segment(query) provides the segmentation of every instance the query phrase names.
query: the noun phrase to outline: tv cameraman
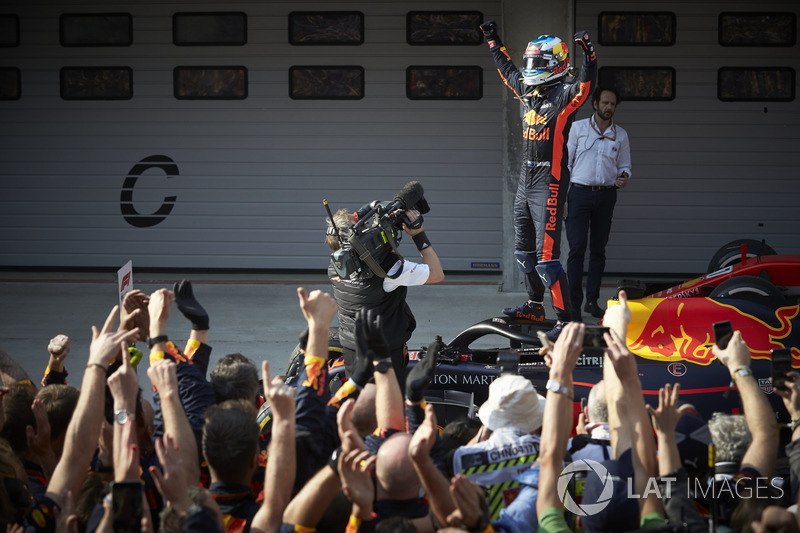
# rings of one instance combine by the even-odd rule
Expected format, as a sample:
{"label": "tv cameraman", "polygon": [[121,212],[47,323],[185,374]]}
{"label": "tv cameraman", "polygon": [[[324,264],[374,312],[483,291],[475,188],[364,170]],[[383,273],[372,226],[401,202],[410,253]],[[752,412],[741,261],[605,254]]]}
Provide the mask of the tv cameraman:
{"label": "tv cameraman", "polygon": [[[335,299],[339,307],[339,332],[346,372],[348,378],[353,370],[356,344],[355,314],[360,309],[377,309],[382,318],[383,330],[395,373],[403,391],[405,382],[405,346],[416,326],[416,321],[406,301],[407,287],[441,282],[445,278],[439,259],[422,227],[413,230],[404,222],[402,228],[412,238],[420,253],[421,263],[405,260],[398,254],[391,251],[378,261],[387,275],[384,279],[376,274],[368,278],[342,279],[337,273],[331,260],[328,270],[328,276],[332,283]],[[343,242],[347,242],[358,215],[345,209],[340,209],[333,216],[333,221]],[[340,243],[333,229],[333,224],[328,220],[327,244],[334,252],[340,248]],[[406,209],[405,214],[410,225],[421,216],[417,209]],[[381,371],[380,367],[376,367],[376,371]]]}

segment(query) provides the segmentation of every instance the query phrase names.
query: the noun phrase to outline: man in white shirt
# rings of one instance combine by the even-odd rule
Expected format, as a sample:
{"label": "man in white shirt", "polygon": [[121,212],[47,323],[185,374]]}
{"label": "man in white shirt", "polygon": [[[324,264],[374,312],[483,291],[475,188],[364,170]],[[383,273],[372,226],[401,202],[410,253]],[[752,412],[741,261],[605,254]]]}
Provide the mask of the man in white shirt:
{"label": "man in white shirt", "polygon": [[568,163],[571,178],[567,207],[566,229],[569,246],[567,273],[570,289],[570,296],[576,320],[581,320],[580,308],[583,298],[582,281],[584,270],[584,256],[588,242],[590,254],[586,284],[586,303],[584,311],[599,319],[605,311],[597,303],[601,281],[605,266],[605,248],[608,241],[618,189],[627,186],[631,173],[630,147],[627,132],[612,120],[618,100],[618,93],[611,87],[598,86],[592,96],[592,103],[595,113],[589,118],[575,122],[569,134],[568,143],[569,158]]}

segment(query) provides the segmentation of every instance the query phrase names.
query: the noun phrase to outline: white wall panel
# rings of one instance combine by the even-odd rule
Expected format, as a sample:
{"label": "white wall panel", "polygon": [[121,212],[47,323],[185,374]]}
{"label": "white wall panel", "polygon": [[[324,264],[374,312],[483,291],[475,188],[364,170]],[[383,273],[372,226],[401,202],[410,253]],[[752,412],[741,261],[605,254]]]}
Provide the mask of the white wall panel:
{"label": "white wall panel", "polygon": [[[675,13],[677,26],[675,46],[595,46],[600,66],[670,66],[676,70],[676,99],[668,102],[622,102],[614,118],[628,131],[632,148],[633,176],[628,187],[619,192],[607,255],[606,272],[702,273],[718,246],[739,238],[763,239],[780,253],[800,254],[800,172],[796,163],[800,140],[800,99],[789,102],[720,102],[717,97],[717,70],[721,67],[744,67],[788,66],[800,72],[800,45],[785,47],[723,47],[718,44],[718,15],[724,11],[780,11],[800,14],[796,0],[753,2],[718,0],[632,1],[576,0],[576,29],[587,29],[596,43],[598,34],[598,13],[606,11],[666,11]],[[578,114],[583,119],[592,112],[587,105]]]}
{"label": "white wall panel", "polygon": [[[10,0],[4,3],[3,12],[20,15],[20,46],[1,49],[0,66],[21,68],[22,99],[0,102],[0,266],[115,267],[132,258],[136,267],[322,269],[327,265],[322,199],[327,198],[333,208],[356,207],[375,199],[387,199],[412,178],[422,182],[432,209],[425,226],[447,270],[470,270],[472,261],[500,263],[502,214],[499,178],[502,158],[501,91],[486,46],[411,46],[406,43],[406,13],[411,10],[478,10],[488,19],[499,18],[500,1],[459,2],[447,0],[429,2],[361,1],[347,2],[241,1]],[[409,101],[405,95],[405,69],[410,65],[477,65],[484,68],[484,98],[477,101]],[[305,101],[289,99],[288,70],[292,65],[361,65],[365,70],[365,97],[357,101]],[[288,43],[288,13],[295,11],[354,10],[365,14],[365,44],[358,46],[293,46]],[[173,67],[194,65],[242,65],[248,69],[248,99],[237,101],[186,101],[173,98]],[[171,17],[175,11],[241,11],[247,13],[248,35],[246,46],[173,46]],[[128,12],[133,17],[133,44],[129,47],[66,48],[59,45],[59,16],[63,13]],[[126,101],[63,101],[59,95],[59,69],[66,66],[126,66],[133,70],[133,99]],[[152,213],[166,196],[178,196],[171,214],[155,227],[135,228],[125,222],[119,207],[123,181],[136,163],[152,155],[168,156],[177,164],[180,173],[167,179],[160,170],[149,170],[137,180],[133,201],[139,213]],[[408,238],[401,250],[412,258],[418,255]]]}

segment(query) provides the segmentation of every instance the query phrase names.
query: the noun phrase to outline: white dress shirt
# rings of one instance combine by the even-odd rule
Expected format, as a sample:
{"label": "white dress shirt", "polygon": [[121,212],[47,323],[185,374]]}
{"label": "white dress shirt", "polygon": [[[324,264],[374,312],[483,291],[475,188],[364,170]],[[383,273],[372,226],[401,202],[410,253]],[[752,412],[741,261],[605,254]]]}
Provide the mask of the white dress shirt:
{"label": "white dress shirt", "polygon": [[587,186],[609,186],[614,185],[617,177],[625,171],[630,178],[631,172],[630,147],[627,132],[621,127],[612,121],[608,128],[601,133],[592,114],[590,118],[577,121],[573,124],[568,136],[568,149],[569,153],[568,168],[571,174],[571,182]]}

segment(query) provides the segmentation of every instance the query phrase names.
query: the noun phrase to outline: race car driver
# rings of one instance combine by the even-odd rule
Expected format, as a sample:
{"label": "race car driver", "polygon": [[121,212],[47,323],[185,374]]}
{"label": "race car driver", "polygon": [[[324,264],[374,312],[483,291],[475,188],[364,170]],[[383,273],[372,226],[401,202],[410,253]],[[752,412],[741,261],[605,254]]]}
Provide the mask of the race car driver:
{"label": "race car driver", "polygon": [[529,300],[518,307],[503,309],[505,315],[541,322],[545,316],[543,301],[545,289],[549,287],[558,322],[546,335],[554,342],[566,322],[571,321],[572,313],[567,277],[559,259],[563,212],[569,183],[567,139],[576,112],[588,98],[596,82],[597,74],[596,54],[586,32],[577,32],[574,40],[584,50],[584,62],[579,81],[566,83],[569,61],[567,44],[556,37],[543,35],[528,43],[523,57],[524,65],[521,72],[513,63],[497,32],[497,23],[488,20],[481,27],[501,77],[522,105],[524,146],[522,166],[514,203],[515,257],[517,265],[523,273]]}

